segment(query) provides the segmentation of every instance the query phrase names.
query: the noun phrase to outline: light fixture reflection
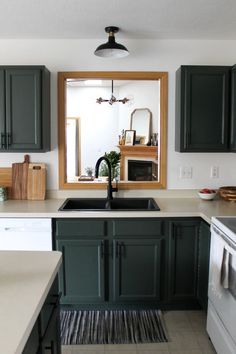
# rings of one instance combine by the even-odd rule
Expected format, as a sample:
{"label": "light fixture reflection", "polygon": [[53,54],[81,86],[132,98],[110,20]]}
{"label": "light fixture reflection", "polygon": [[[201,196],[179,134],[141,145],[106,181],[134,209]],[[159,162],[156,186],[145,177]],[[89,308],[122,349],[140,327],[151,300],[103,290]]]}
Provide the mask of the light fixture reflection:
{"label": "light fixture reflection", "polygon": [[113,79],[112,82],[112,91],[110,99],[104,99],[101,97],[99,97],[96,101],[96,103],[100,104],[104,102],[108,102],[110,105],[114,105],[113,104],[118,102],[121,103],[125,104],[126,103],[130,100],[129,99],[125,97],[126,98],[120,99],[116,99],[116,98],[113,93]]}

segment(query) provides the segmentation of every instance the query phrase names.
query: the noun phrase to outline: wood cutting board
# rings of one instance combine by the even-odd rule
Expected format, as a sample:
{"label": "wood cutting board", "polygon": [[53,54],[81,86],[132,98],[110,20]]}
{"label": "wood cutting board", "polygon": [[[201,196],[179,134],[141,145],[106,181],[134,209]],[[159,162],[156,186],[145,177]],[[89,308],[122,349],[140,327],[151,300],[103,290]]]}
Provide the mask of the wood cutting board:
{"label": "wood cutting board", "polygon": [[29,163],[28,168],[28,172],[27,193],[27,199],[30,200],[43,200],[45,199],[46,189],[46,167],[44,163]]}
{"label": "wood cutting board", "polygon": [[28,173],[29,159],[29,155],[25,155],[24,158],[24,162],[22,163],[13,163],[12,166],[12,178],[11,195],[11,199],[27,199],[27,185]]}

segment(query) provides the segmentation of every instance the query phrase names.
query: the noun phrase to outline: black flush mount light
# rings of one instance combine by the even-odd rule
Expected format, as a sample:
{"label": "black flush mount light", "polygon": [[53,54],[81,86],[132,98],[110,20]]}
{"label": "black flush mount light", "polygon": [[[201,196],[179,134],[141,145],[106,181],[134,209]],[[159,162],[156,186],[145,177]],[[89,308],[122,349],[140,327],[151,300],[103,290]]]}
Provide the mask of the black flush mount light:
{"label": "black flush mount light", "polygon": [[107,26],[109,27],[105,27],[105,31],[109,34],[108,41],[108,42],[101,45],[95,50],[94,54],[97,56],[107,58],[119,58],[124,57],[129,55],[129,53],[126,47],[121,44],[115,42],[115,35],[119,30],[119,28],[114,26]]}

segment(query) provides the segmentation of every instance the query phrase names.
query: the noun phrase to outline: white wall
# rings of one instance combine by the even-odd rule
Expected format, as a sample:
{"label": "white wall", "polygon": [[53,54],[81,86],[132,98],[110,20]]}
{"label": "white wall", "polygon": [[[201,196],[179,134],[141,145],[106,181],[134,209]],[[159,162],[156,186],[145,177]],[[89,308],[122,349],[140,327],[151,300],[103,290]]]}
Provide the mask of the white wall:
{"label": "white wall", "polygon": [[130,129],[130,120],[131,114],[135,109],[142,108],[147,108],[151,111],[152,115],[152,132],[156,134],[159,130],[160,110],[160,106],[159,102],[160,98],[160,88],[159,81],[132,81],[125,85],[120,87],[119,92],[119,98],[127,97],[131,100],[124,105],[121,104],[119,107],[119,132],[123,129]]}
{"label": "white wall", "polygon": [[110,98],[111,94],[111,88],[103,87],[68,87],[67,92],[67,117],[80,117],[80,123],[81,129],[80,133],[81,145],[80,143],[81,151],[81,174],[86,174],[85,168],[90,167],[94,169],[97,159],[106,152],[119,149],[115,147],[118,145],[118,116],[119,110],[116,104],[112,105],[101,103],[103,104],[96,104],[96,99],[100,97],[105,98]]}
{"label": "white wall", "polygon": [[[209,186],[216,187],[222,185],[234,185],[236,181],[236,154],[231,153],[201,154],[186,154],[174,152],[175,104],[175,71],[182,64],[232,65],[236,62],[236,41],[230,41],[166,40],[130,40],[124,41],[130,52],[130,56],[117,60],[104,59],[94,56],[94,50],[100,42],[96,40],[37,40],[0,40],[0,65],[28,65],[45,64],[52,73],[51,81],[52,145],[52,151],[44,154],[30,154],[33,162],[41,161],[48,163],[48,189],[58,189],[57,138],[57,72],[73,70],[82,71],[112,70],[119,71],[169,71],[168,148],[168,189],[189,188],[199,188],[203,186]],[[0,153],[0,166],[10,166],[12,162],[23,161],[23,153]],[[189,180],[179,179],[179,166],[193,166],[193,178]],[[219,166],[220,179],[210,179],[210,168],[213,164]]]}

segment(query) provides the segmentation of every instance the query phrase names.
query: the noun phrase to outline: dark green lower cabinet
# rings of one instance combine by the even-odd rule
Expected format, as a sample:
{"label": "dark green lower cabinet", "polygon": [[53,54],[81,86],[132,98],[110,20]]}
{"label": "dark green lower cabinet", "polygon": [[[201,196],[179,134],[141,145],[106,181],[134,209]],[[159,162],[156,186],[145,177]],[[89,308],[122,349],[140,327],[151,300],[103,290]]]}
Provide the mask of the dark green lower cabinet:
{"label": "dark green lower cabinet", "polygon": [[32,330],[29,338],[22,353],[23,354],[34,354],[39,353],[40,348],[40,344],[39,327],[39,323],[37,320]]}
{"label": "dark green lower cabinet", "polygon": [[62,293],[61,304],[94,303],[104,302],[104,266],[105,246],[105,242],[100,240],[84,240],[76,239],[70,240],[61,239],[57,241],[57,249],[63,253],[63,263],[59,273],[59,282]]}
{"label": "dark green lower cabinet", "polygon": [[60,354],[61,352],[61,343],[59,339],[60,337],[60,328],[59,324],[60,318],[58,309],[54,309],[53,313],[52,314],[51,320],[44,335],[40,345],[40,354]]}
{"label": "dark green lower cabinet", "polygon": [[170,240],[169,247],[169,298],[170,302],[181,302],[186,304],[196,301],[197,282],[198,260],[198,244],[199,224],[199,220],[192,220],[187,221],[179,220],[177,221],[171,221],[169,225],[170,229],[169,236]]}
{"label": "dark green lower cabinet", "polygon": [[160,301],[160,289],[161,287],[160,280],[162,249],[162,240],[158,239],[149,240],[141,239],[136,240],[132,239],[113,240],[113,253],[115,256],[113,266],[113,300],[116,302],[141,302]]}
{"label": "dark green lower cabinet", "polygon": [[104,308],[139,307],[146,306],[162,308],[183,309],[192,309],[206,306],[207,298],[209,255],[209,226],[198,218],[144,218],[70,219],[55,220],[55,247],[63,253],[63,264],[60,270],[60,289],[62,293],[61,304],[65,306],[89,308]]}
{"label": "dark green lower cabinet", "polygon": [[197,297],[200,304],[204,310],[207,310],[208,294],[208,287],[209,269],[210,247],[211,236],[210,229],[209,225],[205,222],[201,221],[199,233],[199,248],[198,271],[198,278]]}
{"label": "dark green lower cabinet", "polygon": [[60,296],[58,292],[58,277],[56,277],[43,306],[39,315],[36,321],[30,336],[26,344],[22,354],[61,354],[60,327],[60,315],[59,311],[60,301]]}

